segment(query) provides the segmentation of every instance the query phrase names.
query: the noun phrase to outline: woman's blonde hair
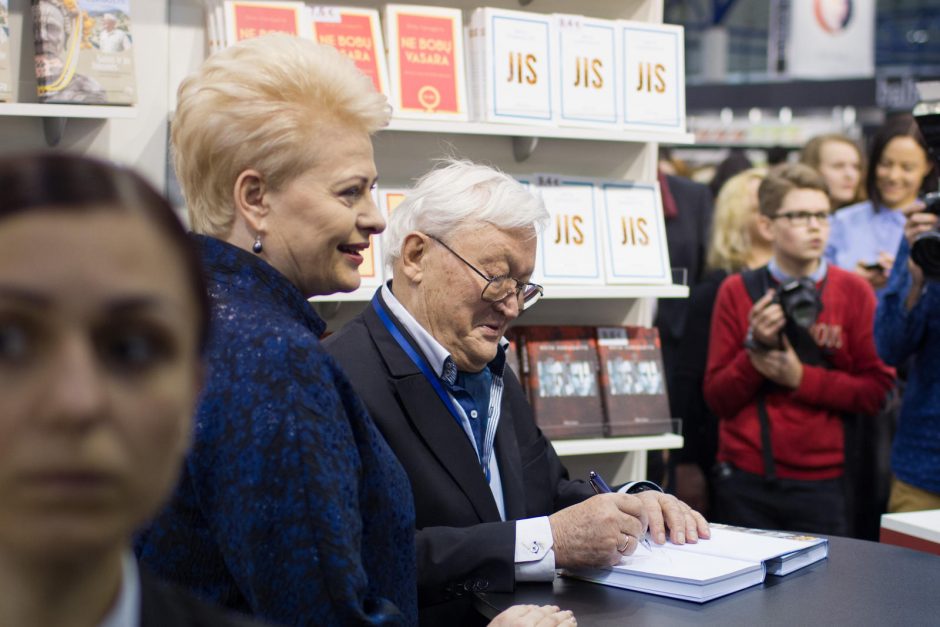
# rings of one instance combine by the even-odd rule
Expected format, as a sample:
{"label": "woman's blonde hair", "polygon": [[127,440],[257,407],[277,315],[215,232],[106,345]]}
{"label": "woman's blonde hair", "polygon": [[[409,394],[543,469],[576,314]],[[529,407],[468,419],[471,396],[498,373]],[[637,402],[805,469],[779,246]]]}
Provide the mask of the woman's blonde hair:
{"label": "woman's blonde hair", "polygon": [[752,244],[751,240],[750,223],[758,214],[759,210],[756,190],[752,183],[762,181],[767,172],[761,168],[751,168],[732,177],[723,184],[716,199],[706,260],[707,268],[714,270],[721,269],[731,274],[745,269]]}
{"label": "woman's blonde hair", "polygon": [[385,96],[375,90],[371,80],[357,69],[352,61],[333,48],[282,34],[274,34],[238,43],[209,57],[199,69],[180,84],[171,137],[175,170],[187,203],[191,226],[195,232],[216,236],[228,235],[234,221],[233,190],[238,176],[247,169],[258,169],[269,188],[277,190],[315,165],[317,158],[329,158],[329,152],[318,150],[317,133],[326,126],[338,124],[370,134],[387,125],[391,112]]}

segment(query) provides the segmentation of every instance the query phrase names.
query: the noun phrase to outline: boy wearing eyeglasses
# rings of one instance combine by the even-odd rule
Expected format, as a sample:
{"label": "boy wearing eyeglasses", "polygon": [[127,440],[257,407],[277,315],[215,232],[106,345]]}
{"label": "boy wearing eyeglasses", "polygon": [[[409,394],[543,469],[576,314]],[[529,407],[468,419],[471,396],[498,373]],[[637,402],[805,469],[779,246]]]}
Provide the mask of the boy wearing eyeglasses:
{"label": "boy wearing eyeglasses", "polygon": [[848,532],[843,481],[844,459],[843,415],[848,413],[877,414],[893,381],[893,372],[880,361],[873,342],[874,295],[862,278],[826,263],[823,256],[828,238],[831,207],[826,184],[819,174],[804,164],[786,164],[771,171],[760,185],[758,228],[773,245],[773,256],[768,266],[729,277],[720,288],[715,304],[704,385],[705,400],[720,419],[715,486],[716,521],[744,526],[840,535]]}

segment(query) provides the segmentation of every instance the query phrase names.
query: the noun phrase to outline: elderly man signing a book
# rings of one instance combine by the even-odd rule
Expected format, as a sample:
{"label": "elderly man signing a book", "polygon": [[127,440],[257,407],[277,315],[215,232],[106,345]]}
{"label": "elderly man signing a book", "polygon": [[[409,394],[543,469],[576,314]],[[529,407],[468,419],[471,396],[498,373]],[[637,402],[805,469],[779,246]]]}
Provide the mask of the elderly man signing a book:
{"label": "elderly man signing a book", "polygon": [[710,534],[704,517],[647,481],[628,484],[619,493],[594,495],[587,481],[571,480],[551,445],[537,427],[520,383],[505,363],[503,336],[510,322],[541,296],[542,287],[528,282],[535,265],[537,231],[549,218],[544,206],[519,183],[494,169],[465,162],[453,162],[426,175],[391,216],[386,241],[386,262],[393,268],[393,280],[379,289],[367,309],[324,343],[339,361],[411,480],[416,510],[419,600],[422,622],[441,624],[466,620],[472,614],[470,598],[475,591],[509,591],[517,581],[551,581],[556,568],[586,566],[607,567],[633,551],[648,529],[654,541],[693,542]]}

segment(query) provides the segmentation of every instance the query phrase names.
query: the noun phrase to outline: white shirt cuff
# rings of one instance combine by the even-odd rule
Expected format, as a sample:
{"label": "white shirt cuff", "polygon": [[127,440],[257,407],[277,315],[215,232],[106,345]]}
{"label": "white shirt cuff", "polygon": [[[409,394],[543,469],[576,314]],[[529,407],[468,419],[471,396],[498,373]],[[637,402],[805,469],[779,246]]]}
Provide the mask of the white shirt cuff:
{"label": "white shirt cuff", "polygon": [[555,573],[555,562],[553,548],[553,538],[548,517],[539,517],[535,518],[516,520],[515,565],[515,581],[553,581]]}

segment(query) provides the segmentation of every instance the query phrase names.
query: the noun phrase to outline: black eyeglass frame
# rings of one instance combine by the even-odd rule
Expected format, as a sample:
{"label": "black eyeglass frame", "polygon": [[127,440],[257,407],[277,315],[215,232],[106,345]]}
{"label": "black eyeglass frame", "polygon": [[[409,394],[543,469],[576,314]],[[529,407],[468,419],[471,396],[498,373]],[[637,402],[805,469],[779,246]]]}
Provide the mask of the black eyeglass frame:
{"label": "black eyeglass frame", "polygon": [[[502,275],[490,277],[477,268],[438,238],[432,235],[426,235],[431,239],[441,245],[487,282],[481,293],[481,301],[494,303],[501,301],[514,292],[521,311],[526,310],[537,302],[544,294],[543,286],[533,283],[521,281],[508,275]],[[484,295],[494,282],[507,279],[515,282],[515,287],[512,291],[505,293],[501,298],[488,298]],[[528,299],[525,296],[527,288],[533,288]]]}

